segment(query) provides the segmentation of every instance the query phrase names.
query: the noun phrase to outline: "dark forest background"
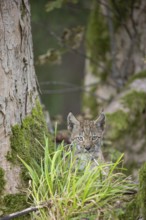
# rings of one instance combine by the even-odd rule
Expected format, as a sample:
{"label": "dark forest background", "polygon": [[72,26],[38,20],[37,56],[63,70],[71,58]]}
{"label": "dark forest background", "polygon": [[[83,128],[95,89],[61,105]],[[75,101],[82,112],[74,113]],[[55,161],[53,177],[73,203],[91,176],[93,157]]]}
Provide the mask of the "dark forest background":
{"label": "dark forest background", "polygon": [[[51,116],[60,115],[61,113],[65,118],[69,111],[73,111],[75,114],[79,114],[81,111],[82,95],[82,91],[68,92],[65,91],[59,92],[67,87],[63,85],[43,85],[43,83],[52,82],[61,82],[69,84],[70,83],[79,86],[83,85],[84,81],[84,70],[85,58],[84,56],[72,51],[69,51],[63,55],[62,59],[62,63],[59,65],[49,65],[51,64],[37,65],[35,66],[36,72],[39,82],[42,93],[41,96],[42,101],[45,105]],[[79,5],[66,5],[62,8],[57,9],[47,13],[45,6],[48,2],[47,0],[37,1],[38,2],[31,0],[32,22],[33,41],[34,47],[34,58],[36,63],[39,55],[44,54],[50,48],[60,49],[59,40],[53,36],[52,36],[51,32],[53,32],[56,36],[61,37],[65,28],[71,28],[80,25],[86,26],[89,14],[89,10],[84,1],[80,1]],[[84,55],[84,43],[83,41],[79,49]],[[55,94],[46,94],[42,90],[47,90]],[[59,90],[59,91],[53,91],[54,90]],[[87,0],[87,5],[89,3]]]}

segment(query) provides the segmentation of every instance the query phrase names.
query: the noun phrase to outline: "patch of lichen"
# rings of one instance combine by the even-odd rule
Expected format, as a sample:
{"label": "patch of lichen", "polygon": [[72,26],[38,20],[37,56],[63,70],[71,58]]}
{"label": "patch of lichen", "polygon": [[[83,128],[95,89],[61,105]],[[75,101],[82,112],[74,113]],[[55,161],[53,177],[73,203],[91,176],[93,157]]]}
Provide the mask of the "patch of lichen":
{"label": "patch of lichen", "polygon": [[143,216],[143,220],[146,220],[146,163],[144,163],[140,170],[139,175],[139,182],[140,186],[138,187],[140,187],[139,192],[139,201],[141,209],[142,214]]}
{"label": "patch of lichen", "polygon": [[[26,195],[25,195],[18,193],[16,194],[8,194],[4,196],[1,200],[0,205],[1,208],[0,209],[3,214],[3,216],[7,215],[8,214],[14,213],[14,212],[22,210],[28,207],[28,205],[26,199]],[[17,217],[18,220],[27,220],[29,219],[29,215],[25,215],[21,217]]]}
{"label": "patch of lichen", "polygon": [[109,126],[110,124],[111,129],[108,129],[108,135],[112,141],[113,138],[114,139],[116,139],[120,137],[118,136],[124,135],[124,131],[126,131],[128,129],[129,125],[129,121],[128,114],[121,110],[119,110],[111,114],[106,114],[107,119]]}
{"label": "patch of lichen", "polygon": [[0,166],[0,196],[1,194],[4,189],[6,181],[5,180],[4,175],[4,171]]}
{"label": "patch of lichen", "polygon": [[[42,146],[44,146],[44,135],[49,136],[48,132],[47,127],[42,110],[42,108],[39,102],[37,100],[36,105],[36,106],[32,111],[31,115],[28,116],[23,120],[21,125],[16,125],[12,127],[12,134],[10,139],[11,143],[11,150],[7,155],[7,159],[13,163],[19,163],[20,165],[20,161],[17,157],[17,155],[24,160],[27,164],[31,165],[35,165],[37,163],[36,162],[40,163],[41,156],[43,156],[44,151]],[[26,174],[25,169],[22,165],[22,176],[24,180],[27,179],[27,172]]]}
{"label": "patch of lichen", "polygon": [[102,13],[100,4],[95,0],[93,2],[93,6],[91,11],[87,27],[86,40],[86,46],[88,55],[91,57],[91,62],[92,72],[93,74],[97,74],[97,70],[98,62],[101,61],[105,60],[105,57],[106,53],[109,49],[109,37],[107,25],[106,21]]}

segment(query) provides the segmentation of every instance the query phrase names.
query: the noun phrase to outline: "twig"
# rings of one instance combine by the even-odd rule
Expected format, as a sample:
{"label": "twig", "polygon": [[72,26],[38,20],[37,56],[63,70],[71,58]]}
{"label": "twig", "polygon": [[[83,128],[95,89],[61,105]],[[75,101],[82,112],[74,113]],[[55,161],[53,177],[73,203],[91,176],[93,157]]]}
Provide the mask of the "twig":
{"label": "twig", "polygon": [[93,93],[93,92],[85,90],[87,89],[81,86],[80,87],[70,88],[60,89],[46,90],[42,90],[42,94],[50,95],[53,94],[61,94],[78,92],[83,91],[87,93],[92,96],[97,97],[101,100],[106,101],[108,101],[102,97],[98,95]]}
{"label": "twig", "polygon": [[133,195],[138,193],[138,190],[134,189],[129,191],[128,191],[122,194],[125,195]]}
{"label": "twig", "polygon": [[89,56],[86,54],[77,49],[74,49],[67,45],[68,44],[63,43],[60,37],[58,37],[56,33],[48,28],[49,29],[47,29],[50,35],[56,39],[59,45],[63,48],[65,48],[73,53],[78,54],[79,56],[84,58],[85,59],[90,60],[90,62],[97,65],[104,71],[105,71],[105,67],[101,65],[100,64],[99,62],[94,59],[90,56]]}
{"label": "twig", "polygon": [[21,211],[16,212],[0,218],[0,220],[9,220],[20,216],[28,214],[28,213],[36,211],[43,208],[47,207],[49,203],[49,207],[51,204],[51,200],[50,202],[46,202],[37,206],[30,207],[25,209]]}
{"label": "twig", "polygon": [[72,83],[60,81],[44,81],[39,83],[41,84],[39,85],[55,85],[68,86],[76,87],[78,86]]}

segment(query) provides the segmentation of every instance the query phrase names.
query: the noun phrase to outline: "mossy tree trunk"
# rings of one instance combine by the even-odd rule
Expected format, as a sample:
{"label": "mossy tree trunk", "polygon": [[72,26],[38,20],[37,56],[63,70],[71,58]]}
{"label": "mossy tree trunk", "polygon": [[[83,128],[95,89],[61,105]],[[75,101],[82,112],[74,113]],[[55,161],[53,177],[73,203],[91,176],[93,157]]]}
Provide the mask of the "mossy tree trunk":
{"label": "mossy tree trunk", "polygon": [[90,114],[90,112],[96,116],[98,113],[99,109],[104,108],[106,115],[106,132],[105,137],[108,140],[105,145],[105,152],[110,154],[108,160],[117,160],[120,152],[124,152],[124,160],[127,168],[127,172],[134,175],[133,176],[137,181],[138,177],[138,169],[142,166],[140,170],[140,185],[137,196],[128,204],[126,204],[126,209],[119,219],[122,220],[127,219],[131,220],[136,219],[146,219],[146,166],[145,162],[146,154],[146,85],[146,61],[145,57],[146,43],[145,39],[146,37],[146,15],[145,13],[146,1],[142,0],[129,1],[103,0],[99,1],[93,0],[93,6],[89,19],[86,38],[86,46],[89,59],[86,62],[86,70],[85,85],[93,83],[93,87],[90,86],[88,90],[88,94],[84,95],[85,105],[85,110],[86,114]]}
{"label": "mossy tree trunk", "polygon": [[[87,59],[86,62],[85,85],[93,83],[93,87],[88,88],[88,94],[85,94],[85,102],[86,112],[93,111],[90,113],[95,113],[95,110],[91,109],[99,104],[106,106],[111,100],[119,91],[124,86],[131,76],[146,69],[145,61],[146,45],[146,40],[145,42],[146,34],[146,16],[145,12],[146,2],[145,0],[126,1],[104,0],[100,1],[92,0],[93,6],[91,9],[87,27],[86,40],[86,48],[87,54],[90,59]],[[93,93],[95,98],[90,99],[90,97],[93,97]],[[98,84],[95,87],[95,82]]]}
{"label": "mossy tree trunk", "polygon": [[20,185],[20,169],[19,165],[13,164],[8,161],[7,157],[11,150],[10,138],[12,125],[13,126],[17,124],[21,125],[24,118],[31,113],[33,108],[35,107],[36,99],[38,96],[35,73],[34,68],[33,59],[32,40],[30,20],[30,8],[28,0],[17,0],[13,1],[9,0],[0,0],[0,12],[1,16],[0,21],[0,156],[0,167],[1,175],[5,181],[5,187],[3,179],[3,184],[1,184],[1,192],[3,187],[6,193],[18,193]]}
{"label": "mossy tree trunk", "polygon": [[[146,40],[146,15],[145,13],[146,1],[142,0],[128,1],[117,1],[113,0],[105,1],[106,0],[99,1],[93,0],[93,6],[89,18],[86,36],[86,46],[88,57],[91,57],[86,62],[85,86],[89,84],[88,91],[84,96],[84,105],[85,113],[90,115],[91,113],[96,117],[101,109],[104,109],[107,115],[106,132],[105,136],[108,140],[107,143],[112,143],[111,148],[114,147],[122,152],[125,152],[125,161],[131,171],[135,166],[140,167],[145,160],[146,154],[146,140],[145,136],[146,130],[145,120],[146,116],[146,62],[145,58]],[[132,174],[136,177],[138,172],[134,169]],[[93,82],[93,88],[91,85]]]}

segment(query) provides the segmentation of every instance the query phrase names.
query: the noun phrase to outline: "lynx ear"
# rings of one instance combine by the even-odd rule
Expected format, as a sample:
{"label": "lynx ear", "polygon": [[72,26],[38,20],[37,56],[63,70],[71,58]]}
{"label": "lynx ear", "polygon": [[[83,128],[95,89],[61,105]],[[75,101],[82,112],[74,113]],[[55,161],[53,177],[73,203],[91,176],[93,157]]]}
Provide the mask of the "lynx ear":
{"label": "lynx ear", "polygon": [[101,128],[102,132],[104,130],[105,120],[105,114],[102,112],[98,118],[94,121],[95,125],[99,128]]}
{"label": "lynx ear", "polygon": [[79,125],[79,122],[71,112],[70,112],[67,117],[67,122],[68,130],[73,131],[71,130],[75,127],[73,126]]}

